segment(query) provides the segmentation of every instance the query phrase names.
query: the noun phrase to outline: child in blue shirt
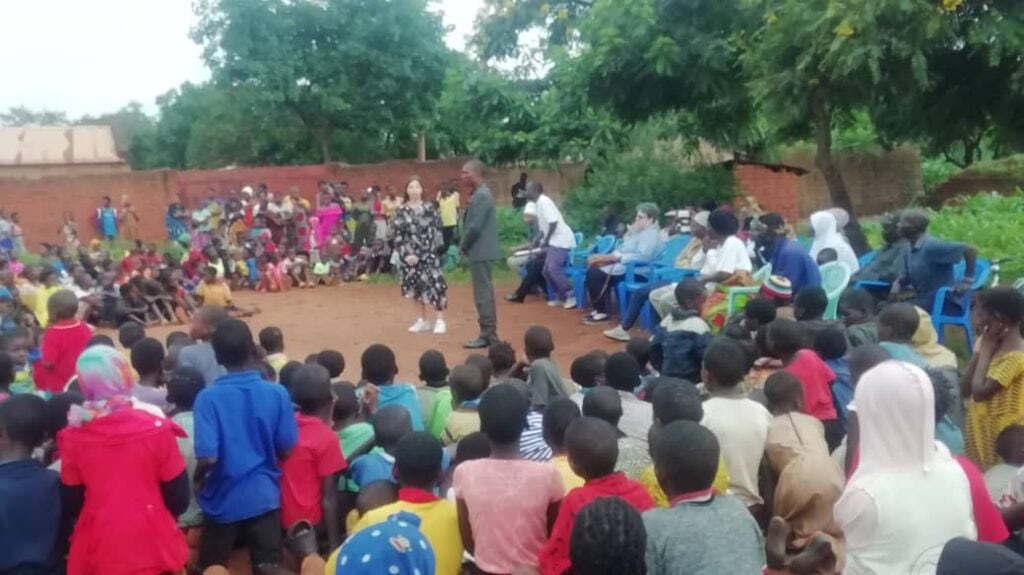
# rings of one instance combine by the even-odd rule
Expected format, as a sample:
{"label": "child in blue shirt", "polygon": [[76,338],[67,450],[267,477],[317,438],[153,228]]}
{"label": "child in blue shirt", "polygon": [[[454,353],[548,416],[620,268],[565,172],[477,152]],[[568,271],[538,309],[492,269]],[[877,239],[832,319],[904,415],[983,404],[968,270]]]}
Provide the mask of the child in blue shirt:
{"label": "child in blue shirt", "polygon": [[422,412],[415,387],[407,383],[395,383],[394,379],[398,372],[396,360],[394,353],[389,347],[381,344],[373,344],[364,351],[361,357],[362,377],[365,381],[378,387],[379,391],[378,409],[391,405],[398,405],[408,410],[413,431],[424,431]]}
{"label": "child in blue shirt", "polygon": [[372,423],[376,445],[370,452],[354,459],[350,466],[349,490],[357,492],[364,486],[377,481],[394,481],[393,471],[394,459],[392,452],[400,439],[413,431],[409,411],[399,405],[391,405],[379,408],[373,416]]}

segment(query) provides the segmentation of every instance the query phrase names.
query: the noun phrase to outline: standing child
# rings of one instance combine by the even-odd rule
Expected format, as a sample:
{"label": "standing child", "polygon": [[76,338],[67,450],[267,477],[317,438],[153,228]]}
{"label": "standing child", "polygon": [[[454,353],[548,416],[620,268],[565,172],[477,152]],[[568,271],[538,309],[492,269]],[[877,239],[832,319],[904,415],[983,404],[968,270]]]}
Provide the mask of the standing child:
{"label": "standing child", "polygon": [[[671,502],[671,508],[649,510],[642,515],[647,534],[646,558],[649,575],[675,575],[681,573],[697,575],[717,575],[727,573],[760,573],[765,563],[764,541],[757,523],[746,510],[743,503],[732,496],[714,494],[712,486],[719,460],[719,443],[713,433],[699,424],[688,421],[678,421],[662,428],[651,447],[658,481]],[[709,349],[709,354],[719,345],[716,341]]]}
{"label": "standing child", "polygon": [[[804,386],[805,409],[807,413],[822,421],[830,449],[835,449],[841,441],[845,432],[839,422],[832,395],[832,386],[836,379],[836,375],[815,351],[804,349],[806,333],[799,323],[781,319],[771,324],[768,334],[768,343],[773,355],[781,360],[785,366],[784,370],[796,376]],[[823,331],[824,327],[817,332]]]}
{"label": "standing child", "polygon": [[365,452],[374,439],[373,426],[365,421],[361,412],[361,406],[354,386],[350,383],[332,383],[331,387],[335,397],[335,403],[333,413],[334,428],[346,461],[351,461],[355,452]]}
{"label": "standing child", "polygon": [[436,575],[459,575],[462,566],[463,546],[456,505],[434,494],[442,475],[443,449],[438,440],[426,432],[412,432],[402,438],[395,449],[395,477],[399,484],[398,501],[365,513],[356,525],[351,535],[378,524],[397,513],[404,512],[412,513],[420,519],[420,528],[434,552],[437,562]]}
{"label": "standing child", "polygon": [[453,486],[457,501],[460,529],[466,549],[474,556],[476,568],[487,573],[510,573],[521,567],[539,568],[538,556],[548,538],[548,527],[555,516],[564,493],[564,487],[559,473],[551,466],[521,459],[519,441],[526,424],[529,402],[523,394],[510,384],[502,384],[489,389],[482,398],[480,408],[481,428],[491,441],[491,454],[489,458],[462,463],[455,472]]}
{"label": "standing child", "polygon": [[[55,269],[49,266],[44,266],[39,275],[39,280],[40,286],[35,295],[33,311],[39,326],[45,328],[49,327],[50,319],[50,309],[48,303],[50,298],[61,289],[60,284],[60,279]],[[77,297],[76,299],[76,314],[77,312]]]}
{"label": "standing child", "polygon": [[167,391],[165,387],[163,364],[165,353],[162,344],[154,338],[144,338],[134,344],[131,350],[131,363],[139,378],[138,383],[132,390],[133,399],[155,406],[166,414],[170,411],[172,406],[167,397]]}
{"label": "standing child", "polygon": [[407,383],[394,383],[398,370],[394,353],[389,347],[381,344],[373,344],[364,351],[361,358],[362,375],[363,379],[379,388],[379,408],[391,405],[399,405],[408,411],[413,430],[420,431],[424,430],[422,414],[415,387]]}
{"label": "standing child", "polygon": [[572,423],[566,433],[566,443],[572,468],[586,480],[585,485],[569,491],[562,502],[549,539],[542,551],[539,559],[544,575],[561,575],[572,568],[569,551],[571,534],[576,515],[591,502],[599,498],[612,497],[624,500],[640,513],[655,507],[651,497],[640,483],[627,478],[623,473],[615,471],[618,453],[617,432],[610,424],[595,418],[585,417]]}
{"label": "standing child", "polygon": [[553,339],[550,330],[543,326],[532,326],[526,331],[524,339],[526,356],[530,364],[527,381],[531,391],[533,405],[542,409],[554,397],[568,397],[571,393],[562,379],[557,365],[552,361],[550,356],[554,349]]}
{"label": "standing child", "polygon": [[284,352],[284,343],[282,331],[276,327],[269,327],[262,329],[259,333],[259,341],[260,345],[267,354],[265,359],[275,371],[278,375],[283,366],[289,362],[288,358]]}
{"label": "standing child", "polygon": [[446,446],[456,443],[469,434],[480,431],[480,420],[478,410],[481,396],[488,387],[481,370],[471,365],[461,365],[454,368],[451,374],[452,405],[453,409],[448,418],[441,440]]}
{"label": "standing child", "polygon": [[[451,411],[451,390],[448,383],[449,370],[444,355],[438,350],[428,350],[421,355],[419,362],[419,377],[423,385],[417,388],[417,394],[420,404],[425,429],[438,437],[447,422],[447,418]],[[443,400],[447,405],[439,405]],[[438,430],[435,434],[435,426]],[[439,422],[435,419],[444,420]]]}
{"label": "standing child", "polygon": [[297,442],[297,427],[290,397],[283,387],[266,382],[255,368],[254,344],[250,328],[241,320],[229,319],[217,324],[210,339],[217,362],[228,371],[197,397],[195,408],[195,451],[197,459],[195,478],[198,485],[198,498],[205,520],[199,556],[200,567],[226,566],[237,539],[243,536],[256,570],[273,571],[282,563],[279,472],[278,461],[287,457]]}
{"label": "standing child", "polygon": [[[769,412],[760,404],[748,398],[739,387],[749,365],[749,358],[739,343],[724,338],[715,341],[710,345],[704,358],[703,381],[711,397],[703,404],[704,414],[703,425],[713,432],[718,441],[730,475],[729,489],[757,518],[763,510],[763,501],[758,482],[759,471],[771,418]],[[666,487],[665,491],[670,499],[674,496]],[[659,474],[659,483],[665,488],[664,482]],[[658,460],[655,454],[655,464],[657,472]]]}
{"label": "standing child", "polygon": [[215,328],[221,323],[229,318],[227,311],[221,307],[205,306],[197,310],[192,319],[189,334],[195,343],[185,346],[180,350],[177,367],[192,367],[203,373],[204,379],[207,386],[212,386],[217,378],[224,373],[224,369],[218,362],[210,339]]}
{"label": "standing child", "polygon": [[58,548],[61,514],[61,493],[58,473],[46,468],[32,457],[32,452],[44,441],[47,425],[47,406],[43,399],[28,394],[0,401],[0,543],[5,551],[0,556],[0,572],[31,575],[58,572],[59,556]]}
{"label": "standing child", "polygon": [[322,524],[331,549],[339,545],[342,539],[337,487],[339,476],[348,467],[337,439],[328,423],[331,419],[334,401],[330,387],[330,379],[326,369],[317,365],[303,366],[294,377],[292,398],[298,409],[295,417],[298,428],[298,438],[295,447],[282,464],[281,497],[281,526],[290,531],[296,523],[304,520],[315,526]]}
{"label": "standing child", "polygon": [[567,398],[555,398],[546,408],[543,415],[543,427],[544,439],[551,448],[552,456],[550,463],[560,472],[566,492],[584,485],[584,480],[572,469],[568,458],[565,441],[566,430],[575,421],[581,417],[580,408],[571,400]]}
{"label": "standing child", "polygon": [[48,301],[49,314],[53,321],[44,332],[39,359],[36,363],[33,375],[36,387],[41,391],[56,393],[62,391],[75,372],[75,364],[79,356],[86,348],[93,333],[91,328],[85,323],[77,319],[78,300],[74,293],[68,290],[58,290]]}
{"label": "standing child", "polygon": [[695,381],[699,378],[701,359],[710,339],[710,328],[701,316],[701,311],[706,298],[706,292],[702,284],[691,278],[678,283],[675,288],[675,296],[678,306],[674,308],[668,317],[664,318],[655,331],[651,341],[652,347],[652,362],[662,375]]}
{"label": "standing child", "polygon": [[174,405],[172,420],[184,430],[187,436],[178,438],[178,447],[185,461],[189,482],[189,505],[185,512],[178,517],[178,525],[185,531],[191,545],[198,542],[198,529],[194,536],[191,531],[202,524],[202,512],[196,499],[193,479],[196,466],[196,460],[194,444],[194,417],[193,410],[196,398],[205,386],[201,373],[193,368],[183,367],[172,371],[167,384],[167,399]]}
{"label": "standing child", "polygon": [[33,381],[32,366],[28,359],[30,346],[32,347],[33,336],[29,330],[24,327],[20,327],[0,338],[0,351],[6,352],[11,358],[13,373],[13,378],[10,388],[10,392],[17,394],[34,392],[36,389]]}

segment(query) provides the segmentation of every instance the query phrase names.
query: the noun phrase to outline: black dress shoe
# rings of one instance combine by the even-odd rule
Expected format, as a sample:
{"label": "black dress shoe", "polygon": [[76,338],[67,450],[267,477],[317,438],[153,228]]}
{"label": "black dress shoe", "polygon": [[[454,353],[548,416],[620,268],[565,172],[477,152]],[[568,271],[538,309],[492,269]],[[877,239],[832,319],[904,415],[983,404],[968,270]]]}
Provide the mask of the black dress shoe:
{"label": "black dress shoe", "polygon": [[489,347],[490,343],[487,339],[481,338],[477,338],[469,341],[464,344],[464,348],[469,349],[481,349]]}
{"label": "black dress shoe", "polygon": [[516,293],[512,293],[504,296],[505,301],[516,303],[524,303],[524,298],[519,297]]}

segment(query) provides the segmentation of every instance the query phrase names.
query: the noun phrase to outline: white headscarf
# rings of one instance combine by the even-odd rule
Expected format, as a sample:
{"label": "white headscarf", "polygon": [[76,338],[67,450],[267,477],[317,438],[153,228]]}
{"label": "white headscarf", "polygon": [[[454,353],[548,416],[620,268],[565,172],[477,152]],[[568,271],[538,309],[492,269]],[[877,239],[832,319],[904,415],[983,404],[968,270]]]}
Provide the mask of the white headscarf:
{"label": "white headscarf", "polygon": [[865,373],[856,387],[855,400],[860,430],[860,462],[851,482],[852,486],[858,476],[881,470],[915,468],[928,469],[936,455],[934,389],[929,376],[921,369],[909,363],[890,360]]}
{"label": "white headscarf", "polygon": [[814,235],[813,241],[810,251],[810,257],[815,260],[822,250],[831,248],[836,251],[839,261],[847,266],[851,272],[859,271],[859,265],[857,257],[853,250],[844,237],[839,233],[836,217],[828,211],[820,211],[810,215],[810,222]]}

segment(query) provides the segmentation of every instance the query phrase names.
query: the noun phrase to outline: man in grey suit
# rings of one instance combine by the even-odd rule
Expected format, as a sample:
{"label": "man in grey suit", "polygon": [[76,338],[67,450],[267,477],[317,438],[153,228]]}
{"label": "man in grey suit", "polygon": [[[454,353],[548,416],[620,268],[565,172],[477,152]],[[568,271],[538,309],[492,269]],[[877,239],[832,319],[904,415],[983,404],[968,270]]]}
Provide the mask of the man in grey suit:
{"label": "man in grey suit", "polygon": [[471,349],[484,348],[497,341],[497,322],[492,273],[492,264],[500,258],[500,252],[494,202],[491,190],[486,185],[483,178],[484,166],[479,160],[471,160],[465,164],[462,170],[462,178],[465,183],[471,185],[473,189],[464,217],[463,235],[460,246],[460,251],[469,261],[480,330],[478,337],[466,343],[465,347]]}

